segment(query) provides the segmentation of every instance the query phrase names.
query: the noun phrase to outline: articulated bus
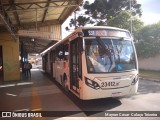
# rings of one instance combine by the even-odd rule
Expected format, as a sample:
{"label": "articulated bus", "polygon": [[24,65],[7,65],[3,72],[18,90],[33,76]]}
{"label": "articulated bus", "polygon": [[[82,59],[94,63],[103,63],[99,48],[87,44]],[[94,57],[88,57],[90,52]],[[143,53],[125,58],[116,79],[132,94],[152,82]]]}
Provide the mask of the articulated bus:
{"label": "articulated bus", "polygon": [[112,97],[118,97],[122,96],[135,94],[137,92],[139,79],[138,78],[138,65],[136,51],[134,46],[133,39],[129,31],[120,28],[110,27],[95,26],[93,27],[82,27],[75,30],[74,32],[64,39],[58,42],[54,45],[43,56],[47,56],[45,62],[46,70],[48,70],[51,74],[54,79],[63,86],[65,90],[71,92],[81,99],[86,100],[103,98]]}

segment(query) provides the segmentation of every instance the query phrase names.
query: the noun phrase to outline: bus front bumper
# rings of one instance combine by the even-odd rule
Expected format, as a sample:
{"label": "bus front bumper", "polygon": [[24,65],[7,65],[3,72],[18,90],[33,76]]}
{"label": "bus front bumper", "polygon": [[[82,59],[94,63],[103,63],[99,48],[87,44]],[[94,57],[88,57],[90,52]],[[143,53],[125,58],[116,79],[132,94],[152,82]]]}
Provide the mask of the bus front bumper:
{"label": "bus front bumper", "polygon": [[83,91],[81,91],[80,99],[85,100],[95,99],[104,98],[115,97],[119,97],[128,95],[132,95],[136,93],[137,93],[138,87],[138,81],[136,84],[123,87],[114,89],[106,89],[108,88],[104,89],[100,88],[101,89],[94,89],[88,86],[84,86]]}

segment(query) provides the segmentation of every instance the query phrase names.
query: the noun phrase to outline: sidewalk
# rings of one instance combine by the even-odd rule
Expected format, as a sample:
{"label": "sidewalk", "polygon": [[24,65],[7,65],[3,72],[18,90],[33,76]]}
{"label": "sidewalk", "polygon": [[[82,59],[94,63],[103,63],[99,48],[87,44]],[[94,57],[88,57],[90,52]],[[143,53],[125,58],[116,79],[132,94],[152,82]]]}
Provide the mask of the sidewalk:
{"label": "sidewalk", "polygon": [[140,79],[147,80],[155,81],[156,82],[160,82],[160,71],[156,71],[146,70],[140,70],[139,74],[141,75],[139,75]]}
{"label": "sidewalk", "polygon": [[[29,79],[24,79],[20,81],[13,82],[9,82],[5,84],[0,85],[0,92],[1,90],[0,97],[0,111],[78,111],[79,114],[82,114],[81,109],[76,106],[64,93],[55,83],[56,82],[51,81],[49,77],[48,77],[40,70],[36,69],[32,69],[31,73],[32,75],[31,80]],[[73,115],[71,113],[67,113],[67,116]]]}
{"label": "sidewalk", "polygon": [[[14,85],[26,82],[33,80],[32,79],[31,77],[31,80],[30,80],[22,73],[22,69],[20,67],[20,79],[18,80],[14,80],[4,81],[0,81],[0,87],[4,85],[8,85],[11,86],[11,84],[15,84]],[[33,74],[36,73],[33,71],[40,71],[44,72],[42,70],[37,67],[33,67],[35,68],[31,69],[31,74],[34,76]]]}

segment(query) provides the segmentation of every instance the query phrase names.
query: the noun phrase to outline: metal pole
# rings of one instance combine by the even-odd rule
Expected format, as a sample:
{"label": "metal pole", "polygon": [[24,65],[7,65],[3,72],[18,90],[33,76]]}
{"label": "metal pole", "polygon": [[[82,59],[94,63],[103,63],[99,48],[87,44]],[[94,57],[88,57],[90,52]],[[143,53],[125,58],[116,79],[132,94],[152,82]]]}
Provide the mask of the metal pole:
{"label": "metal pole", "polygon": [[74,25],[76,30],[76,21],[77,23],[76,18],[76,11],[74,11]]}
{"label": "metal pole", "polygon": [[37,8],[36,10],[36,32],[37,30]]}
{"label": "metal pole", "polygon": [[130,27],[131,31],[130,29],[131,33],[132,35],[132,9],[131,11],[132,7],[131,1],[133,0],[130,0],[130,11],[131,15],[130,20]]}

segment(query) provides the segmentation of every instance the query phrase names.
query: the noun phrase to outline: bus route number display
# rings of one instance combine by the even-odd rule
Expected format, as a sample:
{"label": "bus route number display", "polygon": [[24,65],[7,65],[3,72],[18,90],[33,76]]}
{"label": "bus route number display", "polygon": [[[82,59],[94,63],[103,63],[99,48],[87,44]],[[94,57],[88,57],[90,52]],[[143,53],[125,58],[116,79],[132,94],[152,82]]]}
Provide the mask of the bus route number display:
{"label": "bus route number display", "polygon": [[104,30],[96,30],[98,31],[94,30],[88,30],[89,37],[90,36],[107,36],[107,32]]}
{"label": "bus route number display", "polygon": [[115,30],[111,30],[107,29],[109,30],[83,30],[84,36],[85,37],[93,37],[91,36],[95,37],[93,36],[99,36],[103,37],[107,36],[114,37],[121,37],[130,38],[130,37],[129,33],[125,31]]}

